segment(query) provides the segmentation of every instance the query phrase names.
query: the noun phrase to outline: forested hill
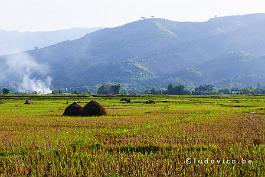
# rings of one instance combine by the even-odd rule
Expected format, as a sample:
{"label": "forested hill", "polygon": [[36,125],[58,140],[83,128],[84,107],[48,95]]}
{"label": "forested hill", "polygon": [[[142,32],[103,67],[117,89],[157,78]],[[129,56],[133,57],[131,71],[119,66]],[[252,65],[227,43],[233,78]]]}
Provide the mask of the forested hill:
{"label": "forested hill", "polygon": [[175,83],[211,84],[211,83],[223,86],[240,85],[255,85],[258,83],[265,83],[265,77],[263,73],[263,68],[265,68],[264,56],[265,50],[265,14],[250,14],[252,15],[234,16],[215,18],[205,22],[177,22],[164,19],[156,19],[156,18],[141,20],[113,28],[107,28],[88,34],[80,39],[63,42],[47,47],[27,52],[32,56],[40,63],[46,64],[49,68],[50,74],[53,78],[52,84],[56,87],[73,87],[87,85],[93,85],[105,83],[123,83],[132,85],[151,86],[164,86],[170,82]]}

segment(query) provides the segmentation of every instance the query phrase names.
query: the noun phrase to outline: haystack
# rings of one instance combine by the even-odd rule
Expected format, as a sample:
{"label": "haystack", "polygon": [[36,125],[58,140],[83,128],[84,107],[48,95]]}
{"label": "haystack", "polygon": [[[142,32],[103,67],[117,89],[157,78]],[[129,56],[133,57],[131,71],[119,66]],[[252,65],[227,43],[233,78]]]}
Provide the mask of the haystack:
{"label": "haystack", "polygon": [[82,116],[97,116],[106,115],[107,113],[104,107],[97,102],[95,101],[90,101],[83,109]]}
{"label": "haystack", "polygon": [[68,106],[65,110],[63,114],[63,116],[81,116],[83,108],[81,107],[83,106],[81,106],[75,102],[74,103]]}
{"label": "haystack", "polygon": [[23,103],[26,104],[33,104],[33,101],[31,100],[27,100]]}

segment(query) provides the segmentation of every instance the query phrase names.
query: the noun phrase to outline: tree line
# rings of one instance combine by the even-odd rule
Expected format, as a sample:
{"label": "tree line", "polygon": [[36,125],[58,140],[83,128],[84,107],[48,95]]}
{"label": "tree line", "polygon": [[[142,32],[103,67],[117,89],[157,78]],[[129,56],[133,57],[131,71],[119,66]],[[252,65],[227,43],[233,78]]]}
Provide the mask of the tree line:
{"label": "tree line", "polygon": [[261,86],[255,87],[245,87],[239,88],[241,87],[221,88],[216,88],[215,86],[207,84],[201,85],[194,87],[188,87],[184,85],[180,84],[175,85],[173,84],[169,84],[167,88],[168,89],[155,89],[153,88],[145,91],[146,94],[159,94],[178,95],[204,95],[223,94],[235,94],[239,95],[248,94],[265,94],[265,87],[259,87]]}
{"label": "tree line", "polygon": [[[53,94],[65,94],[63,93],[72,94],[88,94],[95,93],[99,95],[107,95],[130,94],[152,94],[179,95],[202,95],[225,94],[261,94],[265,94],[265,87],[259,87],[261,86],[253,87],[246,87],[238,88],[240,87],[222,88],[218,88],[212,85],[207,84],[196,86],[187,86],[180,84],[170,84],[165,88],[161,89],[153,88],[146,89],[142,91],[137,90],[137,88],[129,87],[128,86],[125,90],[122,85],[118,84],[105,84],[98,86],[98,88],[92,87],[81,87],[71,88],[57,89],[53,89]],[[14,89],[4,88],[2,88],[2,94],[6,94],[15,93]],[[132,90],[135,92],[130,92],[130,90]]]}

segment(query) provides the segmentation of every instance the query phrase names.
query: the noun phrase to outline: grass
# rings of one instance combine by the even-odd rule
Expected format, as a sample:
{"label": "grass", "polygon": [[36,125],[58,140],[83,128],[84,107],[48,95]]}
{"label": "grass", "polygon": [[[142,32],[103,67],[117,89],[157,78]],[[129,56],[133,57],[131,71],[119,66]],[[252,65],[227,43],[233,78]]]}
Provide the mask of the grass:
{"label": "grass", "polygon": [[[131,97],[132,103],[128,104],[120,103],[121,97],[65,96],[48,96],[11,95],[0,97],[4,104],[0,104],[0,176],[142,176],[246,176],[265,176],[265,96],[139,96]],[[106,107],[109,115],[101,117],[62,117],[67,99],[70,103],[78,100],[82,106],[92,99],[97,101]],[[32,99],[34,103],[30,105],[23,105],[26,98]],[[156,104],[145,104],[145,100],[155,100]]]}

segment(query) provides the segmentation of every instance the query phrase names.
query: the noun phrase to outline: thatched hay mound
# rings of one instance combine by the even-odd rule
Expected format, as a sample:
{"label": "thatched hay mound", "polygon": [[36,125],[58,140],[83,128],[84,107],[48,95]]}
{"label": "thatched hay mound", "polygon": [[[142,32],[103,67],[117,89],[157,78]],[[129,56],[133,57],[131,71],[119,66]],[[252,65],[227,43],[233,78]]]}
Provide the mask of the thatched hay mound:
{"label": "thatched hay mound", "polygon": [[83,106],[81,106],[75,102],[74,103],[68,106],[65,110],[63,114],[63,116],[81,116],[83,108],[81,107]]}
{"label": "thatched hay mound", "polygon": [[31,100],[27,100],[23,103],[26,104],[33,104],[33,101]]}
{"label": "thatched hay mound", "polygon": [[104,107],[97,102],[95,101],[90,101],[83,109],[82,116],[97,116],[106,115],[107,113]]}

